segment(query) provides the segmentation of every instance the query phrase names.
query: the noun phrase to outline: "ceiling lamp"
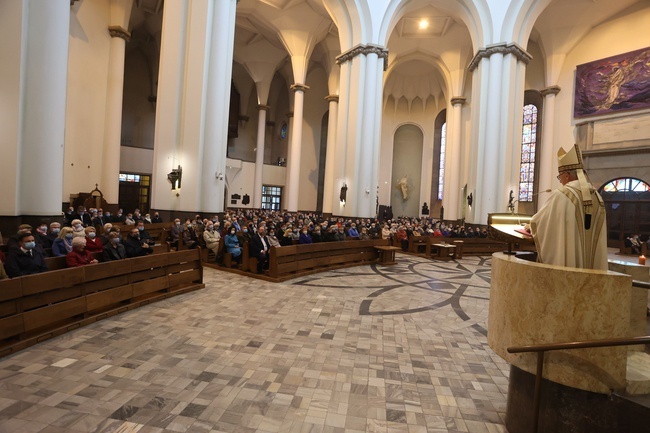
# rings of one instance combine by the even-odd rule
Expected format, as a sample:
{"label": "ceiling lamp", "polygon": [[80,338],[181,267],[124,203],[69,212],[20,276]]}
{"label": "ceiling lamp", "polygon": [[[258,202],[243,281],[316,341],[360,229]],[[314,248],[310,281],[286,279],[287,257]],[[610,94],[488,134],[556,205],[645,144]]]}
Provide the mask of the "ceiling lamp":
{"label": "ceiling lamp", "polygon": [[429,21],[426,19],[421,19],[419,22],[419,28],[422,30],[426,30],[429,26]]}

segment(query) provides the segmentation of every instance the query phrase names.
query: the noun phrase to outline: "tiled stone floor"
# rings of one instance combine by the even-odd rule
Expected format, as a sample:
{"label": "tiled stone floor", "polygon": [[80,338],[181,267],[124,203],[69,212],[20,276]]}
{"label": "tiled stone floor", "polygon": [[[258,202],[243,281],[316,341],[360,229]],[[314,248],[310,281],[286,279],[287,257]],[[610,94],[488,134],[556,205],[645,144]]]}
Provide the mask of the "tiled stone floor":
{"label": "tiled stone floor", "polygon": [[508,365],[489,349],[485,335],[488,306],[490,265],[488,257],[468,257],[458,262],[434,262],[414,256],[398,255],[399,264],[392,267],[365,266],[328,272],[275,284],[205,268],[205,289],[144,307],[72,332],[0,360],[0,433],[44,432],[252,432],[377,432],[386,433],[455,432],[503,432]]}

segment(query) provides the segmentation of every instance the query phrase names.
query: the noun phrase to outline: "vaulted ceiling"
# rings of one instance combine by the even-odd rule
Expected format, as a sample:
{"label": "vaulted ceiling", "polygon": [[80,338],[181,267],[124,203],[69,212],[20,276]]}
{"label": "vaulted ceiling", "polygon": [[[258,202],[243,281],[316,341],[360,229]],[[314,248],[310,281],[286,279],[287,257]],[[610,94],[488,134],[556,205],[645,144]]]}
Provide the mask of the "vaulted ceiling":
{"label": "vaulted ceiling", "polygon": [[[385,81],[385,98],[404,99],[410,104],[417,98],[424,100],[437,100],[449,97],[450,75],[449,71],[465,69],[478,47],[473,47],[469,31],[456,12],[446,6],[450,4],[436,0],[413,0],[405,4],[400,18],[389,37],[388,44],[391,67]],[[323,41],[338,37],[338,31],[321,0],[241,0],[237,7],[236,44],[240,46],[253,44],[263,39],[279,49],[287,50],[278,30],[293,26],[300,28],[321,26],[324,21],[329,25],[315,42],[317,46],[312,55],[310,67],[323,67],[327,70],[331,64],[332,47]],[[647,4],[647,0],[555,0],[541,13],[529,37],[541,46],[542,52],[565,53],[573,49],[591,29],[619,16],[623,15]],[[131,22],[133,37],[136,42],[148,43],[152,37],[159,43],[162,24],[162,10],[165,0],[134,0]],[[371,6],[373,0],[367,0]]]}

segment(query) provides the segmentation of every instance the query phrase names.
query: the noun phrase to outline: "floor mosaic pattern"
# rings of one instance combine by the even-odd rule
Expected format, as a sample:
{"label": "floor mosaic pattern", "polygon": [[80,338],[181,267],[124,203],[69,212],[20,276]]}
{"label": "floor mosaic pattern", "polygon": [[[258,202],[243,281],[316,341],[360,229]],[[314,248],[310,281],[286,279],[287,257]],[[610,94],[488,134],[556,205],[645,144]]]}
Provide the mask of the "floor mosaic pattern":
{"label": "floor mosaic pattern", "polygon": [[133,310],[46,342],[0,360],[0,433],[59,432],[138,432],[142,433],[201,432],[321,432],[336,433],[505,432],[503,421],[506,401],[508,365],[489,349],[485,336],[488,311],[490,257],[472,257],[444,263],[398,254],[398,266],[361,266],[299,278],[282,283],[271,283],[205,268],[205,289]]}

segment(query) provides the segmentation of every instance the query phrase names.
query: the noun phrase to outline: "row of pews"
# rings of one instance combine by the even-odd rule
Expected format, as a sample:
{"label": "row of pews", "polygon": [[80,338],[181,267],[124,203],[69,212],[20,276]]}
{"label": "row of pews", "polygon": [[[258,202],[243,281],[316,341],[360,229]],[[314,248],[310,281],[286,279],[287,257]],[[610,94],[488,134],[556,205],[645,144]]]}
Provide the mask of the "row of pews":
{"label": "row of pews", "polygon": [[0,280],[0,356],[4,356],[85,325],[146,304],[205,287],[203,280],[203,270],[200,249],[160,253],[136,258],[101,263],[75,268],[60,269],[12,279]]}

